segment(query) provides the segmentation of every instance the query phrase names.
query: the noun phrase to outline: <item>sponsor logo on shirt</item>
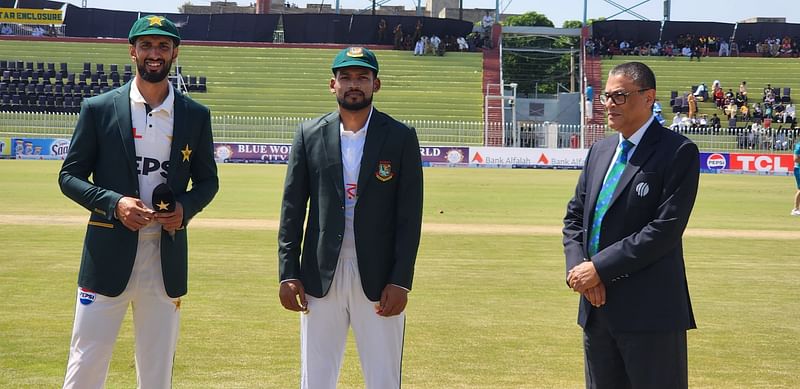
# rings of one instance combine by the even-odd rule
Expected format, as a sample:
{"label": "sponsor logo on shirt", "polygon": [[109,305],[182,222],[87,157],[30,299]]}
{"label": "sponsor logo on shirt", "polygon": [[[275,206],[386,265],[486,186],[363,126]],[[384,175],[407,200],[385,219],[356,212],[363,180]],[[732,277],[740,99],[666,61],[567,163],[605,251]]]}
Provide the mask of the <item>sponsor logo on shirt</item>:
{"label": "sponsor logo on shirt", "polygon": [[139,175],[146,176],[150,175],[152,173],[156,173],[160,174],[163,178],[167,178],[167,173],[169,169],[169,161],[160,161],[156,159],[152,158],[138,156],[136,157],[137,167],[137,172]]}
{"label": "sponsor logo on shirt", "polygon": [[87,289],[81,288],[79,290],[79,300],[82,305],[88,305],[92,304],[95,301],[96,297],[96,293]]}

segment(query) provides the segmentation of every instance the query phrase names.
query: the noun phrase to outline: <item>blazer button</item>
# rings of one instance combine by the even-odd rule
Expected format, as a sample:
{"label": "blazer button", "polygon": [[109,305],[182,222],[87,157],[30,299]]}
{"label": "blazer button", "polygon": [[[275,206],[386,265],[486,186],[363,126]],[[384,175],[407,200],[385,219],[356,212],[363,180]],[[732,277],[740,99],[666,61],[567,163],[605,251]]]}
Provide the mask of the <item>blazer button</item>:
{"label": "blazer button", "polygon": [[337,237],[338,240],[342,240],[343,239],[343,235],[342,234],[338,234]]}

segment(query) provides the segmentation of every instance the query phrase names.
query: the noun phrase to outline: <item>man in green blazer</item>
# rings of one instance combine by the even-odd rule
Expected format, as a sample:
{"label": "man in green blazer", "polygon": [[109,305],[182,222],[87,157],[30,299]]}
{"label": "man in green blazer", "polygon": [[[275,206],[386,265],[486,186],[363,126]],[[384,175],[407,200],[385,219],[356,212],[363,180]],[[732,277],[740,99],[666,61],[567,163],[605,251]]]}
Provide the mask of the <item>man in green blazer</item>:
{"label": "man in green blazer", "polygon": [[351,47],[340,52],[333,61],[330,89],[337,99],[339,110],[301,124],[295,135],[286,175],[278,240],[279,246],[280,300],[285,309],[301,312],[301,388],[335,389],[349,326],[353,328],[367,388],[399,388],[401,379],[401,365],[407,294],[410,290],[421,230],[423,191],[421,160],[418,141],[415,130],[372,108],[372,97],[380,88],[377,58],[367,48]]}
{"label": "man in green blazer", "polygon": [[[217,169],[213,157],[213,144],[209,110],[173,89],[166,77],[177,55],[180,39],[177,28],[166,18],[151,15],[136,20],[129,34],[131,60],[136,64],[137,74],[131,82],[115,90],[84,101],[69,150],[59,175],[59,185],[65,195],[90,211],[79,275],[75,319],[64,388],[103,388],[114,344],[128,305],[133,305],[138,383],[140,388],[167,388],[171,386],[172,363],[178,336],[180,298],[187,290],[187,226],[190,220],[212,200],[218,189]],[[154,191],[157,186],[164,192],[165,184],[167,195],[155,198]],[[187,191],[190,179],[193,187]]]}

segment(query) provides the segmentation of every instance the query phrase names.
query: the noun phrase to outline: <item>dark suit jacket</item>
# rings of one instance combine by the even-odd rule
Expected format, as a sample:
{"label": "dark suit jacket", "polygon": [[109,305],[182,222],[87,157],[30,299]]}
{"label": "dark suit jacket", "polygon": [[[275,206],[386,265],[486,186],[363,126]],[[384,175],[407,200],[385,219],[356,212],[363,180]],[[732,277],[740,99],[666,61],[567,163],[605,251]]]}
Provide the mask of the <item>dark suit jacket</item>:
{"label": "dark suit jacket", "polygon": [[[624,170],[602,224],[598,253],[590,258],[607,290],[607,302],[601,308],[613,330],[637,332],[686,330],[695,326],[686,279],[682,245],[682,235],[688,222],[697,192],[699,173],[699,157],[696,145],[683,136],[664,128],[653,120]],[[595,143],[590,149],[573,198],[568,205],[563,229],[567,271],[587,259],[588,236],[598,195],[619,139],[617,134]],[[585,298],[581,298],[578,321],[581,326],[585,326],[592,306]]]}
{"label": "dark suit jacket", "polygon": [[[116,203],[124,196],[139,198],[138,170],[133,136],[129,95],[131,83],[84,101],[69,150],[59,175],[59,184],[64,194],[91,212],[86,233],[78,282],[80,286],[108,296],[117,296],[123,292],[131,275],[137,248],[138,234],[125,227],[115,216]],[[176,92],[174,103],[174,125],[167,179],[168,184],[183,207],[184,226],[213,199],[218,189],[217,169],[213,156],[213,145],[209,109]],[[184,295],[187,289],[187,233],[183,228],[175,232],[174,241],[163,229],[161,240],[161,261],[166,293],[172,297]],[[187,145],[191,152],[186,162],[181,152]],[[186,191],[190,178],[193,184],[191,190]]]}
{"label": "dark suit jacket", "polygon": [[[374,109],[368,128],[358,178],[357,200],[354,219],[354,234],[362,287],[369,300],[378,301],[384,287],[390,283],[411,289],[414,268],[421,230],[423,188],[420,150],[415,130]],[[278,239],[280,280],[300,279],[308,295],[322,297],[327,294],[334,276],[345,228],[345,200],[341,154],[340,121],[338,111],[301,124],[295,135],[286,175]],[[379,164],[391,164],[392,178],[385,181],[378,179]],[[308,203],[308,220],[306,225],[306,209]]]}

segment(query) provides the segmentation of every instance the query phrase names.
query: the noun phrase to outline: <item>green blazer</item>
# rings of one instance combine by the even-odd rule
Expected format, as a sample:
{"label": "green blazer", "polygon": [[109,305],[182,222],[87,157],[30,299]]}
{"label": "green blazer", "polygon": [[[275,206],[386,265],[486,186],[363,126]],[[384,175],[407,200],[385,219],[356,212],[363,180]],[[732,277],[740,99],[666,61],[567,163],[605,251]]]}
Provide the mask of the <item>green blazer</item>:
{"label": "green blazer", "polygon": [[[139,198],[138,169],[133,136],[129,96],[131,83],[110,92],[85,100],[73,135],[71,145],[59,175],[59,185],[64,194],[91,212],[86,232],[78,282],[79,286],[107,296],[117,296],[124,291],[131,274],[137,249],[138,233],[127,229],[115,216],[116,203],[124,196]],[[217,170],[213,155],[213,144],[209,110],[204,106],[176,92],[174,103],[174,125],[167,179],[168,184],[183,207],[183,227],[213,199],[218,189]],[[187,289],[187,237],[185,228],[177,230],[173,240],[163,229],[161,239],[161,261],[166,293],[172,298],[184,295]],[[186,161],[184,156],[187,145],[191,153]],[[192,182],[191,190],[186,191],[190,178]]]}
{"label": "green blazer", "polygon": [[[423,190],[421,160],[418,140],[414,130],[375,109],[372,115],[366,137],[358,180],[357,200],[354,219],[354,235],[362,286],[365,294],[372,301],[379,300],[383,288],[390,283],[411,289],[415,262],[421,233]],[[327,294],[334,276],[345,228],[345,200],[341,154],[340,121],[338,111],[301,124],[295,135],[286,174],[278,239],[280,280],[300,279],[307,294],[316,297],[322,297]]]}

